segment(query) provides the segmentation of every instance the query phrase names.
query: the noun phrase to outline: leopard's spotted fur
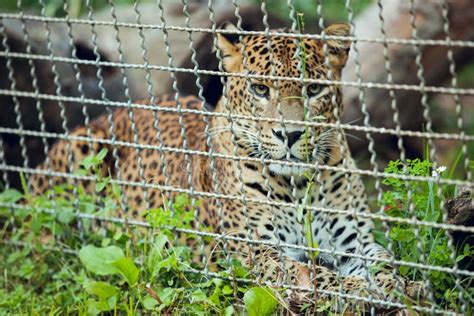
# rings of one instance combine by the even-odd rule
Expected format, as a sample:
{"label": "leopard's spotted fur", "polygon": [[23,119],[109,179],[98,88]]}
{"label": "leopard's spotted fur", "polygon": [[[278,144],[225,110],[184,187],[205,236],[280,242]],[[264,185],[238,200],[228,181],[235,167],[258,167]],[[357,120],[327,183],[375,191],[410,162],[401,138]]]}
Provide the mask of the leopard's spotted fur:
{"label": "leopard's spotted fur", "polygon": [[[339,86],[307,86],[304,92],[301,81],[281,81],[233,76],[227,78],[224,93],[214,112],[226,115],[210,116],[209,132],[212,136],[211,144],[207,142],[206,125],[202,116],[191,111],[175,112],[177,107],[187,110],[202,109],[200,99],[191,96],[178,98],[178,104],[173,95],[157,98],[156,105],[170,110],[154,112],[148,109],[134,109],[132,116],[127,108],[113,112],[113,127],[105,116],[95,119],[90,126],[76,129],[72,134],[86,136],[88,127],[94,138],[111,139],[113,133],[117,142],[159,146],[164,150],[117,145],[118,165],[114,161],[111,145],[96,143],[73,141],[56,143],[50,153],[51,168],[56,171],[69,171],[66,161],[70,149],[76,169],[79,160],[105,146],[109,148],[107,171],[125,181],[140,183],[144,182],[202,192],[218,193],[235,197],[227,200],[199,195],[199,223],[218,232],[238,237],[304,246],[307,241],[298,207],[259,204],[252,199],[301,204],[308,188],[308,175],[315,180],[310,195],[314,206],[347,211],[331,213],[312,211],[312,223],[310,229],[313,241],[322,249],[377,258],[391,259],[390,254],[374,241],[372,220],[356,215],[360,212],[370,212],[361,178],[357,174],[340,172],[330,167],[355,168],[343,132],[332,129],[319,127],[308,128],[297,124],[281,123],[281,119],[298,121],[324,118],[323,122],[334,123],[341,110],[341,92]],[[255,264],[254,269],[265,279],[280,281],[285,274],[293,285],[310,286],[316,284],[319,289],[338,292],[341,280],[344,293],[365,296],[369,291],[376,299],[388,298],[397,285],[402,292],[407,285],[401,278],[397,282],[391,269],[381,269],[373,274],[368,272],[375,263],[348,256],[335,256],[323,251],[319,254],[320,265],[313,267],[306,265],[307,257],[304,250],[285,247],[249,245],[243,241],[228,240],[226,249],[235,255]],[[290,77],[300,77],[301,65],[297,57],[303,46],[306,54],[305,77],[321,79],[339,79],[349,51],[350,42],[329,40],[325,50],[322,41],[305,39],[300,42],[294,38],[278,37],[251,36],[242,36],[241,43],[236,35],[218,35],[219,52],[224,69],[229,72]],[[161,207],[169,191],[125,185],[123,189],[132,218],[137,218],[144,209]],[[176,150],[184,147],[204,153],[215,152],[226,155],[257,158],[236,160],[223,157],[211,159],[205,154],[186,155]],[[329,167],[322,170],[278,164],[287,161],[318,163]],[[325,30],[328,35],[347,35],[350,29],[345,25],[334,25]],[[226,116],[230,113],[243,116],[276,118],[272,121],[235,119],[231,124]],[[35,176],[32,181],[39,192],[47,190],[48,182],[45,177]],[[303,93],[308,96],[306,103],[309,113],[305,113]],[[257,160],[262,158],[274,161],[265,165]],[[185,131],[185,138],[181,133],[183,126]],[[216,179],[219,188],[213,187]],[[247,65],[244,70],[244,55]]]}

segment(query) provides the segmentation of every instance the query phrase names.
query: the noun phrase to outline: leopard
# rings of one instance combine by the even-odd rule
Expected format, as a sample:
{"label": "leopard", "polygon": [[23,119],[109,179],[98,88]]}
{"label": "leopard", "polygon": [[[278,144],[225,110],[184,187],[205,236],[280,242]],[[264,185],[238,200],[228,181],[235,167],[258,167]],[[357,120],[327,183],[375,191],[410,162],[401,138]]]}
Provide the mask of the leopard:
{"label": "leopard", "polygon": [[[174,94],[158,96],[117,109],[73,130],[67,139],[58,141],[50,150],[47,161],[37,168],[52,171],[35,174],[30,179],[36,193],[45,193],[52,184],[66,181],[59,175],[77,170],[84,158],[105,148],[108,152],[101,172],[121,181],[127,218],[142,219],[147,210],[160,208],[183,191],[197,197],[195,226],[222,236],[225,252],[240,259],[256,274],[259,281],[290,285],[292,293],[301,301],[313,298],[304,289],[316,288],[318,292],[330,296],[339,293],[382,300],[395,300],[394,291],[415,298],[423,288],[398,276],[391,253],[374,240],[374,226],[364,185],[351,155],[344,129],[337,128],[343,108],[341,85],[315,82],[339,81],[350,51],[351,42],[343,39],[351,34],[348,24],[332,24],[323,31],[328,39],[292,36],[265,34],[238,34],[232,24],[226,23],[217,34],[215,42],[222,72],[223,94],[213,109],[198,96]],[[82,180],[81,185],[93,191],[93,181]],[[215,244],[206,248],[206,256],[211,257]],[[316,255],[308,249],[318,247]]]}

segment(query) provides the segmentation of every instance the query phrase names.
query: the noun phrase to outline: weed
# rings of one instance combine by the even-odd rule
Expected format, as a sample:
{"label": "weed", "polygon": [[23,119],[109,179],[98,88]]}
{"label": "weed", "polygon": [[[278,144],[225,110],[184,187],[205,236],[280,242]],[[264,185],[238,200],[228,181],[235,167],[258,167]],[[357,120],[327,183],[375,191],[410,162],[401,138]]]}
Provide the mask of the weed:
{"label": "weed", "polygon": [[102,176],[101,166],[107,152],[102,151],[86,158],[76,173],[95,176],[97,180],[93,192],[87,193],[83,187],[70,184],[58,185],[42,196],[33,196],[27,192],[23,193],[11,189],[0,192],[0,204],[5,205],[26,201],[22,208],[0,207],[0,221],[3,225],[0,237],[4,242],[0,250],[1,256],[6,259],[0,262],[0,312],[26,314],[93,314],[106,313],[133,315],[139,313],[150,313],[203,315],[207,314],[232,315],[237,313],[239,308],[251,315],[269,315],[279,306],[274,289],[246,284],[232,284],[232,278],[250,278],[250,273],[235,259],[218,261],[220,271],[213,277],[195,272],[203,269],[193,262],[191,249],[176,242],[174,228],[191,228],[194,215],[187,195],[177,195],[171,204],[171,209],[154,209],[146,212],[146,219],[153,229],[136,228],[123,223],[94,225],[91,219],[77,219],[77,212],[101,217],[115,215],[122,211],[119,188],[112,184],[109,177]]}
{"label": "weed", "polygon": [[[0,253],[5,260],[0,261],[0,312],[31,314],[96,314],[104,312],[132,315],[138,313],[189,314],[196,315],[209,314],[230,315],[245,312],[251,315],[268,315],[283,307],[280,290],[244,283],[232,283],[236,279],[253,279],[251,273],[236,259],[218,261],[219,272],[210,276],[200,266],[193,262],[191,249],[175,240],[176,230],[193,228],[194,212],[188,196],[178,194],[170,204],[171,208],[150,209],[145,216],[152,229],[138,228],[122,223],[95,225],[91,218],[78,218],[77,214],[106,217],[119,215],[123,210],[120,200],[121,191],[108,176],[103,176],[101,165],[107,153],[102,151],[85,159],[76,173],[93,176],[97,179],[95,187],[89,192],[79,185],[67,184],[58,185],[44,195],[34,196],[27,191],[26,181],[22,176],[25,193],[10,189],[0,192],[0,221],[2,225],[0,237],[3,241]],[[389,216],[441,223],[443,219],[438,191],[452,195],[454,188],[439,190],[437,182],[411,181],[388,177],[383,182],[387,187],[383,195],[384,211]],[[389,235],[396,258],[409,262],[445,267],[452,267],[452,252],[447,235],[443,229],[420,225],[415,230],[410,223],[387,222],[391,229]],[[460,307],[461,286],[465,302],[472,302],[473,295],[472,278],[462,278],[456,288],[456,276],[442,271],[426,270],[425,275],[418,267],[400,266],[400,274],[411,280],[430,279],[438,307],[456,310]],[[434,171],[429,161],[416,159],[405,162],[395,161],[386,168],[386,173],[440,177],[453,173],[439,168]],[[313,176],[308,175],[308,185],[304,200],[297,213],[306,232],[310,232],[311,215],[304,207],[312,203]],[[456,246],[455,260],[459,261],[472,258],[474,251],[466,242]],[[388,241],[383,231],[375,231],[376,239],[387,247]],[[316,308],[327,312],[332,306],[322,302]],[[319,248],[308,233],[307,240],[310,247]],[[315,265],[318,253],[313,251],[309,256]],[[15,209],[5,205],[16,204]]]}
{"label": "weed", "polygon": [[[453,250],[449,245],[449,237],[444,229],[421,225],[414,228],[413,224],[396,222],[387,222],[390,228],[389,238],[391,239],[396,258],[409,262],[432,265],[442,267],[452,267],[452,252],[455,251],[455,260],[459,261],[474,256],[474,249],[467,243],[461,243]],[[404,180],[397,178],[385,178],[382,183],[389,187],[383,194],[383,202],[385,214],[393,217],[419,220],[436,223],[443,223],[443,218],[440,196],[438,196],[438,182],[425,182]],[[456,276],[452,274],[435,270],[427,270],[409,266],[401,266],[399,270],[401,275],[415,281],[424,280],[426,276],[432,285],[435,298],[440,306],[455,309],[459,307],[460,289],[455,287]],[[432,170],[432,163],[427,160],[414,159],[408,160],[405,164],[398,160],[390,162],[385,172],[392,174],[431,177],[442,177],[446,170],[442,167]],[[460,285],[464,288],[464,299],[468,302],[472,302],[474,292],[472,286],[472,278],[463,278]],[[389,241],[385,236],[385,232],[378,229],[375,233],[377,241],[386,247]],[[449,188],[442,191],[446,194],[452,194],[453,188]]]}

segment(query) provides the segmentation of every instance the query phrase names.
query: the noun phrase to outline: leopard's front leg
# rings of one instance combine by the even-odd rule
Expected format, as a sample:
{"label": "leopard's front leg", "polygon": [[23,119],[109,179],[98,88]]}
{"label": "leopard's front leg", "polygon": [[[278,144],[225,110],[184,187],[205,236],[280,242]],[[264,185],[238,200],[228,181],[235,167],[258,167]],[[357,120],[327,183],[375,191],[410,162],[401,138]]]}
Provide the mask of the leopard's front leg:
{"label": "leopard's front leg", "polygon": [[[249,269],[253,269],[259,276],[261,284],[269,282],[274,286],[278,287],[290,285],[295,286],[287,291],[289,297],[288,301],[290,309],[295,312],[300,312],[302,307],[306,308],[303,312],[311,314],[320,308],[325,307],[327,302],[331,302],[331,310],[337,312],[363,310],[369,310],[371,306],[369,296],[376,300],[389,300],[383,291],[371,292],[366,278],[359,276],[341,276],[335,271],[321,265],[308,265],[281,254],[276,248],[263,246],[254,248],[253,257],[250,253],[244,262]],[[378,311],[391,310],[390,306],[375,306]],[[384,273],[380,280],[386,282]]]}
{"label": "leopard's front leg", "polygon": [[278,288],[284,286],[290,286],[288,291],[290,305],[295,308],[305,305],[315,307],[324,302],[336,300],[342,296],[347,295],[363,298],[361,300],[356,299],[349,302],[354,305],[364,306],[365,303],[364,299],[368,294],[367,290],[369,286],[365,278],[358,276],[338,276],[336,272],[326,267],[318,265],[308,265],[304,263],[293,259],[285,255],[274,246],[260,245],[249,246],[248,244],[242,241],[231,241],[228,243],[229,249],[240,249],[234,254],[243,262],[246,267],[257,275],[257,282],[260,284],[270,284],[270,286]]}
{"label": "leopard's front leg", "polygon": [[[361,215],[361,213],[370,213],[367,200],[362,182],[358,176],[353,175],[349,177],[336,173],[326,179],[327,185],[325,201],[320,201],[321,206],[346,211],[345,213],[331,213],[323,212],[315,213],[312,227],[313,237],[321,249],[327,250],[321,252],[321,258],[343,276],[351,276],[363,278],[366,282],[364,292],[369,294],[375,299],[398,301],[400,297],[405,295],[418,300],[424,296],[424,288],[422,284],[411,283],[398,276],[396,269],[390,263],[393,259],[392,255],[383,247],[375,242],[373,234],[374,224],[371,219]],[[340,253],[336,255],[331,254],[332,251]],[[347,192],[349,187],[352,192]],[[339,254],[344,253],[348,255]]]}

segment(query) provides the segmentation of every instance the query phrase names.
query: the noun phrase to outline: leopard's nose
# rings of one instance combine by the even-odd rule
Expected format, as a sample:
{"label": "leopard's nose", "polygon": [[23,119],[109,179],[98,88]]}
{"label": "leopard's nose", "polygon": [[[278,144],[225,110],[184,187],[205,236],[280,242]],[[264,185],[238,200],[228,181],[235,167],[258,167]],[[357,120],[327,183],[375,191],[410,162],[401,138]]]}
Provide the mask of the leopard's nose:
{"label": "leopard's nose", "polygon": [[274,136],[283,142],[285,141],[285,137],[286,135],[286,137],[288,141],[288,147],[291,148],[293,144],[294,144],[300,139],[303,134],[303,131],[299,131],[285,132],[285,136],[283,134],[283,129],[279,129],[279,130],[272,129],[272,132]]}

